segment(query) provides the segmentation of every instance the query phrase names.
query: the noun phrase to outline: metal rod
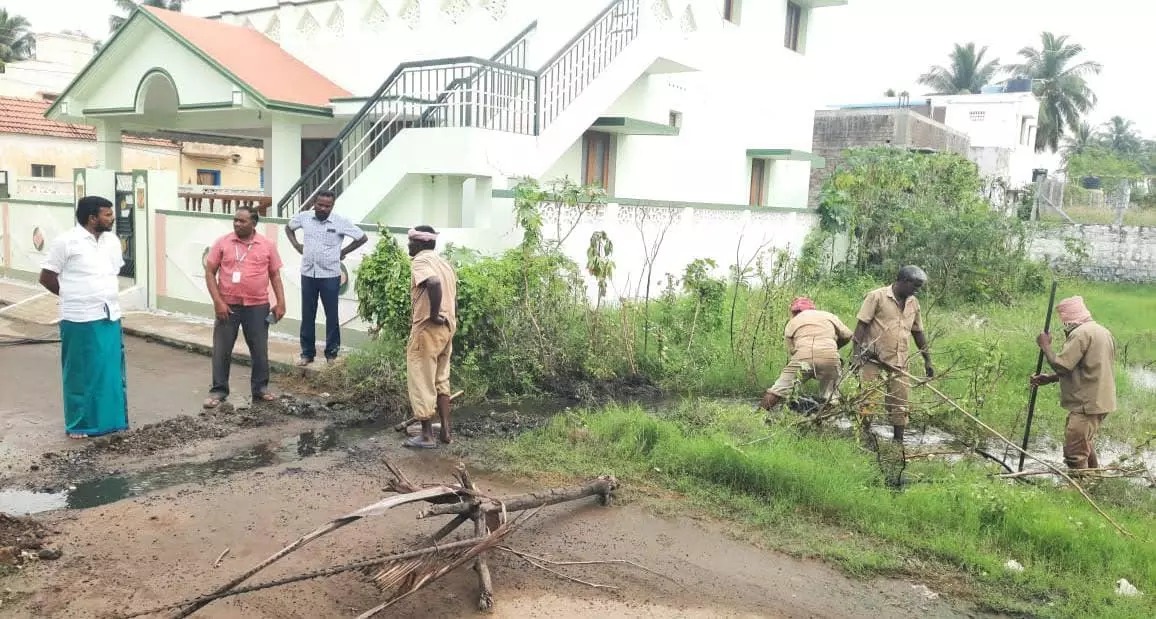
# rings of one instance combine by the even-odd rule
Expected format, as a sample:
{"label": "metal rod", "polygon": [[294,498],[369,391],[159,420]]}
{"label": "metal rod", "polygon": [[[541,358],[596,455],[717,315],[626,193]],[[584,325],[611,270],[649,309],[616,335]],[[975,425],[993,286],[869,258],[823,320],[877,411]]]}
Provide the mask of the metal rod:
{"label": "metal rod", "polygon": [[[1025,460],[1036,404],[1039,386],[1031,385],[1025,428],[1018,465],[1018,471],[1023,472]],[[1049,333],[1058,285],[1057,281],[1053,280],[1045,321],[1044,333]],[[1042,373],[1045,359],[1045,352],[1041,349],[1038,356],[1035,375]]]}

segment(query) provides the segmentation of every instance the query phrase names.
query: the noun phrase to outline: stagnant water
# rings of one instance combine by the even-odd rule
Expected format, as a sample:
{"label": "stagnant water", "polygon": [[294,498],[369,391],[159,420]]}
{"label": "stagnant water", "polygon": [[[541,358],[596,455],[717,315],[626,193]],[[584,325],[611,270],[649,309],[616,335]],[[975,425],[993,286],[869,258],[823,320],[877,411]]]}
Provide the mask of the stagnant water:
{"label": "stagnant water", "polygon": [[[71,484],[64,488],[41,491],[16,488],[0,489],[0,514],[25,515],[60,509],[81,509],[95,507],[185,483],[199,483],[236,473],[295,461],[331,451],[347,449],[375,437],[385,440],[400,440],[401,435],[392,430],[393,423],[382,422],[345,427],[329,427],[321,430],[305,432],[278,442],[258,445],[234,456],[204,462],[173,464],[137,472],[109,476]],[[457,432],[463,436],[513,435],[565,410],[565,403],[556,399],[516,403],[502,403],[460,408],[454,414]]]}
{"label": "stagnant water", "polygon": [[[236,473],[295,461],[335,450],[344,450],[375,437],[392,441],[400,436],[391,430],[392,423],[378,422],[350,427],[333,427],[302,433],[279,442],[259,445],[234,456],[205,462],[168,465],[138,472],[109,476],[73,484],[65,488],[42,491],[12,488],[0,490],[0,512],[16,515],[25,515],[60,509],[81,509],[95,507],[185,483],[199,483]],[[511,436],[533,427],[567,409],[567,402],[558,399],[467,407],[455,411],[456,431],[463,436]],[[953,435],[933,428],[920,432],[909,432],[904,443],[909,448],[948,447],[956,443]],[[1061,444],[1051,437],[1043,436],[1032,441],[1030,452],[1052,462],[1062,463]],[[1125,444],[1101,438],[1096,442],[1101,461],[1110,462],[1133,450]],[[1129,368],[1134,384],[1142,388],[1156,390],[1156,372],[1139,368]],[[989,440],[986,450],[1015,468],[1019,457],[1005,451],[1004,444]],[[1148,451],[1141,455],[1149,470],[1156,471],[1156,452]],[[877,426],[874,430],[883,438],[890,438],[890,427]],[[851,421],[841,419],[833,421],[836,426],[849,430]],[[661,402],[645,402],[644,407],[652,410],[660,408]],[[948,456],[948,460],[957,460],[963,456]],[[722,400],[734,405],[738,400]]]}

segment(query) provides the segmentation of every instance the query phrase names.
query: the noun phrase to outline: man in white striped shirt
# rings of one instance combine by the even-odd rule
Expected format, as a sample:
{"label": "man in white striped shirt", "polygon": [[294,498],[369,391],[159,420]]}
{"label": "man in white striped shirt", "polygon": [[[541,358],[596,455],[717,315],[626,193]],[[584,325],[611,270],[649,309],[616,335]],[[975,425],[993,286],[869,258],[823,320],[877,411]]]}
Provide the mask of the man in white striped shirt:
{"label": "man in white striped shirt", "polygon": [[[303,367],[312,363],[316,354],[316,316],[319,297],[326,316],[326,342],[324,352],[327,362],[331,363],[336,359],[340,346],[340,328],[337,310],[341,276],[341,261],[350,253],[365,244],[368,238],[365,232],[347,219],[332,213],[336,195],[330,191],[321,191],[316,196],[312,209],[298,213],[286,224],[286,233],[292,245],[302,256],[301,270],[302,320],[300,331],[301,356],[297,364]],[[297,239],[296,230],[303,230],[303,243]],[[353,240],[348,246],[342,247],[346,237]]]}

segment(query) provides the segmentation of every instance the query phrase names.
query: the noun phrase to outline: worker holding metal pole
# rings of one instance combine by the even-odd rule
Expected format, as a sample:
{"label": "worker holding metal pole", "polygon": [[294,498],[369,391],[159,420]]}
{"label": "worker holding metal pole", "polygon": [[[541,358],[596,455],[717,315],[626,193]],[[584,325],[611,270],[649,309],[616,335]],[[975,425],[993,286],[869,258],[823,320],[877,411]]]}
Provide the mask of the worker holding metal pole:
{"label": "worker holding metal pole", "polygon": [[[1035,411],[1038,393],[1038,385],[1033,383],[1031,387],[1024,433],[1018,467],[1018,471],[1023,471],[1024,464]],[[1053,281],[1048,303],[1043,333],[1050,333],[1056,294],[1059,282]],[[1042,374],[1045,355],[1041,349],[1038,356],[1035,372],[1035,376]]]}
{"label": "worker holding metal pole", "polygon": [[1065,428],[1063,452],[1065,462],[1070,469],[1093,469],[1099,467],[1093,443],[1103,419],[1116,410],[1116,397],[1114,373],[1115,355],[1115,341],[1109,330],[1095,322],[1081,297],[1075,296],[1062,301],[1055,307],[1067,337],[1058,355],[1052,348],[1051,335],[1045,332],[1037,336],[1037,342],[1054,374],[1036,374],[1030,378],[1033,388],[1059,382],[1061,406],[1069,412]]}

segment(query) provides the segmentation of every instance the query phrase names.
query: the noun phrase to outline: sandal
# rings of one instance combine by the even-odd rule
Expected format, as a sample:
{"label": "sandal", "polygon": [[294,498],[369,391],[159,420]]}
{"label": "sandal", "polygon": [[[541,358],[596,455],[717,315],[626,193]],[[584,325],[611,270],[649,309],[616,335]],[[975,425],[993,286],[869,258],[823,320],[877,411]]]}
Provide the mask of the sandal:
{"label": "sandal", "polygon": [[439,445],[435,442],[426,443],[419,437],[412,437],[403,441],[403,446],[405,447],[417,449],[436,449]]}
{"label": "sandal", "polygon": [[253,397],[254,401],[258,401],[271,402],[276,400],[276,396],[269,392],[265,392],[260,394],[255,394]]}
{"label": "sandal", "polygon": [[223,401],[223,399],[212,397],[208,397],[203,403],[203,409],[214,409],[218,407]]}

